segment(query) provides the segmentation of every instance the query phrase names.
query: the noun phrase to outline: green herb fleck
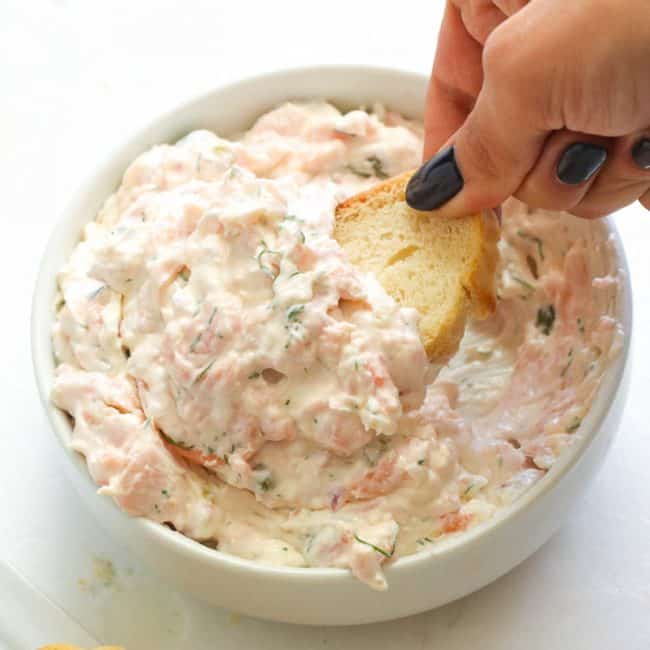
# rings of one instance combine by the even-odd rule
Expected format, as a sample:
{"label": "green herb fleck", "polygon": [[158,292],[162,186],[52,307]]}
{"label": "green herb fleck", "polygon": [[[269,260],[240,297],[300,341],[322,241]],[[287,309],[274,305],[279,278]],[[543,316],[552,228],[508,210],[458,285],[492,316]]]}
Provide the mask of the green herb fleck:
{"label": "green herb fleck", "polygon": [[521,230],[517,230],[517,235],[523,239],[535,244],[537,247],[538,253],[540,260],[544,261],[544,255],[543,242],[540,238],[536,236]]}
{"label": "green herb fleck", "polygon": [[368,546],[385,557],[390,558],[393,556],[395,549],[394,545],[390,552],[387,551],[361,538],[355,534],[354,539],[358,542],[367,546]]}
{"label": "green herb fleck", "polygon": [[269,476],[267,476],[259,483],[261,491],[268,491],[274,487],[274,483],[273,479]]}
{"label": "green herb fleck", "polygon": [[161,494],[166,497],[169,497],[169,491],[167,489],[163,489],[162,491],[161,489]]}
{"label": "green herb fleck", "polygon": [[579,428],[581,423],[581,419],[576,416],[575,415],[569,424],[566,429],[567,433],[573,433]]}
{"label": "green herb fleck", "polygon": [[300,316],[303,312],[305,307],[304,305],[294,305],[287,310],[287,320],[290,322],[294,322],[298,321]]}
{"label": "green herb fleck", "polygon": [[100,286],[95,290],[89,294],[88,299],[91,300],[95,299],[103,290],[107,288],[108,287],[104,284]]}
{"label": "green herb fleck", "polygon": [[584,335],[585,333],[585,325],[584,320],[582,317],[578,317],[577,320],[577,326],[580,333]]}
{"label": "green herb fleck", "polygon": [[190,450],[194,448],[193,445],[186,443],[183,441],[178,441],[172,438],[168,435],[161,431],[160,434],[163,439],[168,443],[172,445],[176,446],[180,448]]}
{"label": "green herb fleck", "polygon": [[189,351],[193,353],[194,352],[196,347],[202,338],[203,332],[199,332],[201,333],[197,334],[191,343],[189,347]]}
{"label": "green herb fleck", "polygon": [[367,159],[371,166],[375,175],[380,179],[384,179],[388,178],[388,174],[384,171],[382,161],[375,156],[372,156]]}
{"label": "green herb fleck", "polygon": [[382,161],[375,155],[366,158],[365,162],[366,168],[361,168],[351,165],[347,165],[346,167],[349,171],[362,178],[371,178],[373,175],[380,179],[384,179],[388,178],[388,174],[384,170]]}
{"label": "green herb fleck", "polygon": [[425,464],[425,459],[423,458],[424,459],[419,459],[417,462],[417,464],[421,466]]}
{"label": "green herb fleck", "polygon": [[573,361],[573,349],[572,347],[569,351],[568,356],[568,360],[566,364],[563,368],[561,372],[561,377],[565,377]]}
{"label": "green herb fleck", "polygon": [[468,485],[468,486],[464,491],[462,495],[462,497],[467,497],[473,489],[475,486],[474,482]]}
{"label": "green herb fleck", "polygon": [[260,377],[260,372],[256,371],[252,373],[248,376],[249,381],[250,380],[255,379]]}
{"label": "green herb fleck", "polygon": [[253,468],[253,472],[258,474],[255,479],[260,489],[265,492],[271,490],[275,486],[275,482],[272,477],[271,473],[263,463],[257,463]]}
{"label": "green herb fleck", "polygon": [[185,265],[180,271],[178,275],[186,282],[189,281],[190,275],[190,270]]}
{"label": "green herb fleck", "polygon": [[535,291],[535,287],[531,284],[525,280],[517,276],[513,275],[512,274],[512,279],[530,291],[533,292]]}
{"label": "green herb fleck", "polygon": [[370,178],[372,175],[372,173],[364,171],[355,167],[351,165],[346,165],[346,169],[349,171],[362,178]]}
{"label": "green herb fleck", "polygon": [[264,273],[275,279],[277,275],[272,268],[265,266],[262,261],[264,256],[268,254],[273,255],[281,255],[281,251],[275,251],[268,248],[268,246],[264,240],[260,240],[261,251],[256,255],[256,259],[259,267]]}
{"label": "green herb fleck", "polygon": [[215,362],[215,360],[212,360],[197,376],[194,381],[193,384],[195,384],[201,381],[206,375],[209,370]]}
{"label": "green herb fleck", "polygon": [[552,330],[556,317],[554,305],[550,303],[549,305],[540,307],[538,310],[536,320],[536,327],[544,334],[548,336]]}
{"label": "green herb fleck", "polygon": [[285,406],[288,406],[289,405],[291,400],[289,399],[288,398],[285,402]]}

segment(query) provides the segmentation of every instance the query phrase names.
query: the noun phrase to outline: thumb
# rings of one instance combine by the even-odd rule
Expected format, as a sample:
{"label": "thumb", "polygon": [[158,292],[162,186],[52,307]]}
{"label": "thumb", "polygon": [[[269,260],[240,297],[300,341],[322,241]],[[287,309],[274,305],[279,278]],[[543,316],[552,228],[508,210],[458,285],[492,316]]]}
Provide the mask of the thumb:
{"label": "thumb", "polygon": [[501,58],[498,64],[491,64],[495,59],[494,48],[485,47],[484,62],[485,80],[474,107],[459,130],[450,138],[450,142],[418,170],[409,181],[406,192],[406,200],[411,207],[420,210],[438,210],[441,216],[454,217],[472,214],[484,209],[497,206],[516,191],[535,164],[549,132],[544,126],[538,102],[532,101],[532,94],[526,88],[526,83],[520,84],[512,70],[503,70],[510,57]]}

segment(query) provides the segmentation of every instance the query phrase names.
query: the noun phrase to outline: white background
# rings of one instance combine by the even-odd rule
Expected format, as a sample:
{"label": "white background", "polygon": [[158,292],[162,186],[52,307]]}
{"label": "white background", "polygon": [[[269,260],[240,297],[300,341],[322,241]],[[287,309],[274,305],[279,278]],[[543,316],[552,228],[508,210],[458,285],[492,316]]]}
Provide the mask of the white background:
{"label": "white background", "polygon": [[[39,257],[60,210],[82,177],[117,143],[156,114],[223,81],[277,67],[336,62],[374,63],[428,72],[443,1],[390,3],[342,2],[161,1],[0,0],[0,264],[3,299],[0,322],[1,359],[0,386],[0,557],[10,560],[37,587],[101,641],[126,644],[131,650],[178,648],[326,648],[343,649],[496,648],[647,649],[650,645],[650,438],[648,409],[650,386],[650,215],[637,205],[616,216],[628,253],[635,293],[635,336],[629,401],[618,438],[597,481],[570,520],[541,551],[510,574],[476,594],[434,612],[393,623],[349,629],[299,628],[254,621],[207,608],[157,582],[134,558],[104,535],[61,476],[58,451],[40,408],[32,375],[28,333],[31,294]],[[99,557],[113,561],[117,574],[111,586],[104,586],[93,564]]]}

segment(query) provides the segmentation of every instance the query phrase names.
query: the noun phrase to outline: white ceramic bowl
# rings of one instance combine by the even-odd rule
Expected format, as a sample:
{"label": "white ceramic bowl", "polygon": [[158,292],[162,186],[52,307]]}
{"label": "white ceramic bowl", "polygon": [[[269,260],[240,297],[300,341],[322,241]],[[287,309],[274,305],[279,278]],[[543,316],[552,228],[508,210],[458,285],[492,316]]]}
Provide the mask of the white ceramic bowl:
{"label": "white ceramic bowl", "polygon": [[538,549],[565,519],[572,505],[581,497],[601,463],[619,422],[626,394],[626,372],[631,326],[631,293],[623,250],[612,225],[619,262],[626,272],[618,311],[626,332],[624,349],[603,378],[599,393],[581,427],[580,437],[544,478],[509,507],[502,509],[490,520],[461,535],[440,541],[423,553],[400,559],[385,570],[390,590],[376,593],[340,569],[301,569],[269,567],[215,551],[151,521],[127,516],[108,498],[98,496],[83,459],[67,446],[71,432],[69,419],[49,402],[55,364],[50,339],[56,275],[78,240],[83,223],[93,219],[104,199],[115,190],[127,165],[140,153],[155,143],[171,142],[195,128],[210,128],[225,136],[248,128],[258,115],[289,98],[325,98],[346,109],[379,101],[413,118],[422,118],[426,78],[402,71],[355,66],[329,66],[276,72],[219,88],[164,115],[119,147],[79,189],[58,223],[44,254],[35,291],[32,318],[33,362],[41,398],[63,452],[66,472],[100,523],[174,586],[187,591],[212,604],[257,617],[306,624],[356,624],[397,618],[430,609],[464,596],[503,575]]}

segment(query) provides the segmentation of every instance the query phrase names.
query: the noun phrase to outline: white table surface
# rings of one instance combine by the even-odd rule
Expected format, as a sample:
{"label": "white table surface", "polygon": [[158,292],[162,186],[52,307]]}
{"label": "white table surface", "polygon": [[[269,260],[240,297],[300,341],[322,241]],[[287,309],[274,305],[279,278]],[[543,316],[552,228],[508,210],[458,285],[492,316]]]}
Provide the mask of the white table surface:
{"label": "white table surface", "polygon": [[[403,1],[389,10],[377,2],[291,2],[127,0],[104,2],[85,0],[1,0],[0,5],[0,192],[2,197],[0,255],[4,298],[0,328],[3,345],[0,398],[4,418],[0,427],[0,558],[9,559],[34,586],[100,641],[125,644],[132,650],[263,648],[412,649],[443,647],[450,650],[478,647],[484,650],[509,648],[642,649],[650,648],[650,429],[647,411],[650,389],[650,217],[637,204],[616,216],[629,258],[635,293],[635,336],[629,400],[619,435],[600,475],[584,501],[576,505],[574,516],[537,554],[507,576],[471,596],[433,612],[396,622],[355,628],[302,628],[261,622],[210,609],[158,582],[135,558],[109,538],[91,518],[60,472],[58,452],[39,404],[32,375],[28,333],[31,296],[38,260],[57,215],[81,178],[129,132],[177,102],[228,79],[277,67],[326,62],[372,63],[428,71],[443,0]],[[15,638],[39,638],[41,618],[34,612],[30,633]],[[107,560],[115,567],[115,577],[107,575]]]}

